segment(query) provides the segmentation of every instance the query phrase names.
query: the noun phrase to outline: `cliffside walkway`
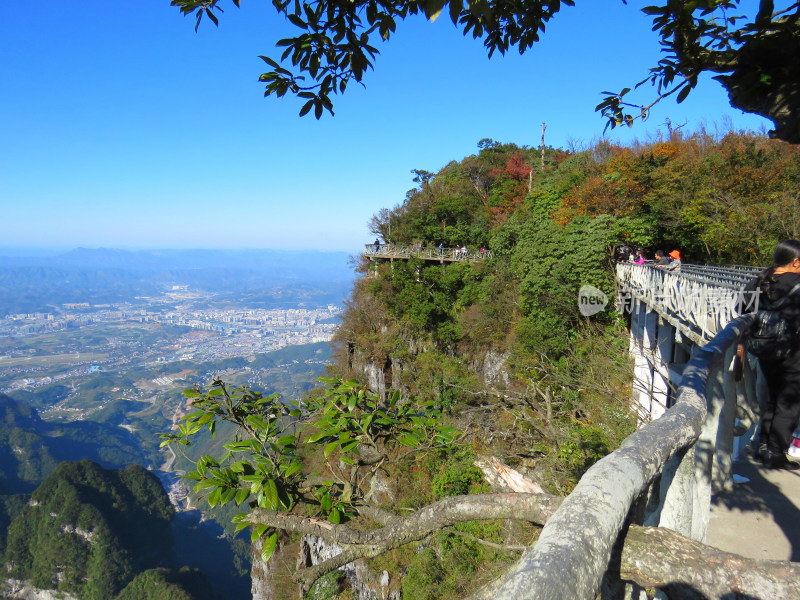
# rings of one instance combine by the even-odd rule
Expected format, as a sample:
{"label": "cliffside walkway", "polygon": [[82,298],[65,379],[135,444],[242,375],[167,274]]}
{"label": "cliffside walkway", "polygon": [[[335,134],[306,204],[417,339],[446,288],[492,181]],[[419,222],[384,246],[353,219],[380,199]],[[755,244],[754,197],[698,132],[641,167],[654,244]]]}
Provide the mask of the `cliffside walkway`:
{"label": "cliffside walkway", "polygon": [[448,262],[477,262],[492,257],[492,251],[472,248],[428,247],[417,245],[387,244],[365,244],[364,256],[371,259],[407,260],[412,258],[443,263]]}
{"label": "cliffside walkway", "polygon": [[[756,425],[766,385],[757,360],[747,355],[739,372],[732,369],[740,335],[754,322],[754,314],[740,314],[751,298],[743,297],[742,288],[759,269],[748,267],[715,267],[684,265],[680,274],[643,265],[617,264],[618,309],[631,313],[630,353],[634,360],[634,401],[640,416],[640,426],[620,447],[590,468],[544,526],[537,541],[494,589],[494,598],[595,600],[613,557],[621,531],[629,524],[643,526],[647,539],[670,539],[668,530],[682,535],[689,546],[692,539],[731,554],[706,555],[706,563],[665,543],[657,545],[663,578],[647,587],[670,588],[683,598],[745,598],[759,600],[800,598],[799,564],[785,561],[800,561],[800,471],[771,471],[751,462],[746,445]],[[727,591],[709,591],[711,576],[693,577],[698,568],[715,570]],[[605,593],[604,598],[641,598],[645,590],[636,588]],[[759,559],[744,566],[739,555]]]}

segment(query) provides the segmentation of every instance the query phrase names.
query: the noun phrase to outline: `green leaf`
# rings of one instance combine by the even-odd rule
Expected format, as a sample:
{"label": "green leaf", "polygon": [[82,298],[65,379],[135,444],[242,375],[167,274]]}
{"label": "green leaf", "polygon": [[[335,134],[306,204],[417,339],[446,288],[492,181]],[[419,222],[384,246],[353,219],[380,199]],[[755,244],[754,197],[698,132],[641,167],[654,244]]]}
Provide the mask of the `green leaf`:
{"label": "green leaf", "polygon": [[299,113],[299,116],[303,116],[307,114],[311,109],[314,105],[314,100],[312,99],[313,100],[309,100],[304,104]]}
{"label": "green leaf", "polygon": [[336,450],[336,449],[339,445],[339,441],[335,439],[335,441],[329,443],[325,446],[324,451],[324,458],[328,458],[332,452]]}
{"label": "green leaf", "polygon": [[209,506],[213,508],[215,506],[220,502],[222,492],[222,488],[218,487],[213,490],[207,499]]}
{"label": "green leaf", "polygon": [[324,438],[328,437],[328,433],[326,432],[322,432],[315,434],[308,437],[305,441],[305,443],[314,443]]}
{"label": "green leaf", "polygon": [[294,462],[287,468],[284,475],[288,478],[294,474],[302,469],[302,464],[299,462]]}
{"label": "green leaf", "polygon": [[343,453],[349,452],[350,451],[358,446],[360,442],[357,440],[354,441],[343,445],[341,449]]}
{"label": "green leaf", "polygon": [[264,535],[264,533],[268,530],[269,526],[264,524],[257,524],[251,532],[251,543],[254,542]]}
{"label": "green leaf", "polygon": [[341,521],[341,513],[338,508],[333,508],[330,512],[328,516],[328,520],[335,524],[339,524]]}
{"label": "green leaf", "polygon": [[454,25],[457,25],[459,16],[463,7],[463,3],[462,0],[450,0],[449,7],[449,11],[451,20]]}
{"label": "green leaf", "polygon": [[274,68],[280,68],[280,65],[274,60],[266,56],[260,55],[259,54],[259,58],[260,58],[265,62]]}
{"label": "green leaf", "polygon": [[241,505],[250,495],[250,491],[246,488],[242,488],[237,491],[235,497],[235,502],[237,506]]}
{"label": "green leaf", "polygon": [[362,430],[366,432],[369,428],[370,424],[371,424],[373,419],[373,414],[369,414],[362,418]]}
{"label": "green leaf", "polygon": [[270,479],[264,483],[264,495],[266,499],[267,503],[266,508],[273,510],[277,510],[278,506],[278,493],[277,486],[274,480]]}
{"label": "green leaf", "polygon": [[203,489],[206,489],[212,487],[218,486],[219,484],[218,480],[207,478],[209,479],[203,479],[197,483],[194,487],[194,491],[197,492]]}
{"label": "green leaf", "polygon": [[415,435],[410,433],[399,437],[397,441],[401,444],[405,446],[414,448],[419,446],[421,440]]}
{"label": "green leaf", "polygon": [[323,511],[327,512],[331,510],[333,503],[331,498],[329,494],[325,493],[320,499],[320,506]]}
{"label": "green leaf", "polygon": [[263,545],[261,556],[261,560],[265,562],[269,561],[276,547],[277,541],[277,533],[274,533],[266,539]]}
{"label": "green leaf", "polygon": [[237,533],[242,530],[250,526],[249,523],[243,522],[238,522],[236,525],[235,529],[235,533]]}
{"label": "green leaf", "polygon": [[[224,488],[221,494],[220,500],[220,504],[222,505],[226,504],[232,500],[237,494],[237,489],[228,487],[230,488]],[[248,490],[238,490],[238,492],[245,491],[245,492]]]}

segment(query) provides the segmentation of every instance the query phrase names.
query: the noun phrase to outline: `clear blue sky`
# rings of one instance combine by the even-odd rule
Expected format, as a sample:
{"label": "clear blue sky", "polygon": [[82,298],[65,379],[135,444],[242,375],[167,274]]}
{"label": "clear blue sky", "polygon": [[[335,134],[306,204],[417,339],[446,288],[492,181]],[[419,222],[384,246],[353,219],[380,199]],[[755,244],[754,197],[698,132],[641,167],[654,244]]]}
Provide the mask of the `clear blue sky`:
{"label": "clear blue sky", "polygon": [[[533,50],[488,59],[481,43],[461,35],[445,17],[431,24],[418,17],[400,25],[365,78],[366,89],[353,84],[344,96],[335,98],[335,116],[298,118],[299,100],[265,98],[257,76],[266,69],[258,54],[275,54],[274,41],[293,29],[273,14],[270,2],[247,0],[225,11],[218,29],[205,19],[196,35],[193,18],[185,18],[165,0],[138,2],[91,0],[76,2],[0,0],[0,111],[0,206],[4,228],[0,247],[237,248],[284,248],[357,251],[372,238],[365,224],[378,209],[398,205],[413,185],[410,169],[437,170],[452,160],[474,153],[481,138],[538,147],[542,121],[547,123],[546,142],[556,147],[585,146],[600,138],[605,124],[594,111],[602,90],[618,90],[643,78],[659,56],[659,46],[638,1],[583,2],[557,16]],[[624,142],[653,135],[669,117],[675,124],[760,130],[770,122],[732,109],[721,86],[708,78],[681,106],[669,99],[656,107],[648,124],[608,132],[609,139]]]}

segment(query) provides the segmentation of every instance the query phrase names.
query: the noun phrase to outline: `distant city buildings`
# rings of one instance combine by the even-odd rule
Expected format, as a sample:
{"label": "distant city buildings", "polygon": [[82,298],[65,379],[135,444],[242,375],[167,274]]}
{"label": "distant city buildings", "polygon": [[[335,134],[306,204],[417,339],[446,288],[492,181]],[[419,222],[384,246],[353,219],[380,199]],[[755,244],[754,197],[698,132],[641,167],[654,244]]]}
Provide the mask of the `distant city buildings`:
{"label": "distant city buildings", "polygon": [[[47,313],[13,314],[0,318],[0,337],[11,339],[50,334],[90,327],[105,328],[103,347],[93,349],[94,354],[81,354],[85,349],[68,341],[50,357],[49,365],[64,364],[65,370],[53,377],[42,377],[39,364],[34,358],[44,359],[46,353],[32,351],[23,344],[9,344],[0,354],[0,373],[13,378],[0,387],[0,391],[34,388],[72,377],[85,375],[135,361],[149,364],[188,361],[199,362],[238,357],[247,357],[293,345],[330,341],[336,329],[342,308],[334,305],[317,308],[254,309],[238,307],[224,308],[212,307],[211,299],[189,291],[185,286],[176,286],[160,297],[136,298],[138,304],[113,304],[68,303]],[[169,346],[153,346],[116,337],[115,328],[123,331],[131,327],[150,327],[154,326],[190,328]]]}

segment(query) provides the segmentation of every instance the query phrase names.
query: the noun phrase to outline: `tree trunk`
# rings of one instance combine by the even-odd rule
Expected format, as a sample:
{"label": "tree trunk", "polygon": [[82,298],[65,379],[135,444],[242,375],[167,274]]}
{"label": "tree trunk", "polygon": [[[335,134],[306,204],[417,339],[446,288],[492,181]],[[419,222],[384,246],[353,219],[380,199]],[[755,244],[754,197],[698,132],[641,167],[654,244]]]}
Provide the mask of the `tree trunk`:
{"label": "tree trunk", "polygon": [[632,526],[627,533],[622,550],[620,569],[620,579],[632,581],[643,587],[662,589],[671,600],[704,600],[722,598],[746,598],[752,600],[795,599],[800,598],[800,563],[750,559],[719,550],[662,528],[647,528]]}
{"label": "tree trunk", "polygon": [[[635,583],[641,587],[662,589],[671,600],[707,600],[745,598],[749,600],[768,600],[800,598],[800,563],[749,559],[713,548],[666,529],[631,525],[608,571],[612,578]],[[359,558],[373,557],[413,541],[421,540],[431,533],[460,522],[476,520],[515,519],[541,524],[547,520],[561,503],[562,498],[543,494],[510,493],[457,496],[438,501],[407,516],[388,518],[388,514],[370,515],[385,523],[383,527],[370,530],[357,530],[323,520],[256,509],[248,520],[252,523],[261,523],[287,531],[314,535],[343,548],[342,553],[316,565],[299,569],[293,577],[305,591],[321,575]],[[470,599],[476,600],[505,597],[496,593],[505,581],[503,576],[475,593]]]}

